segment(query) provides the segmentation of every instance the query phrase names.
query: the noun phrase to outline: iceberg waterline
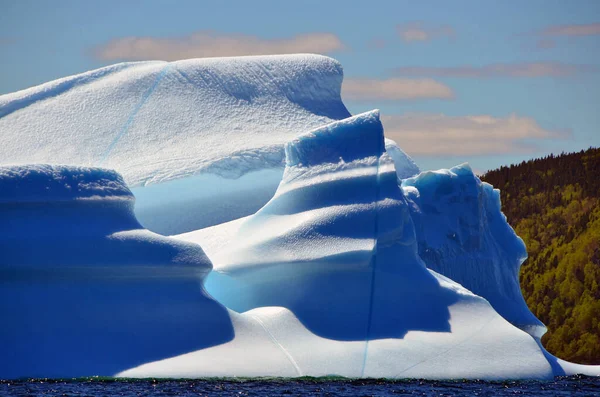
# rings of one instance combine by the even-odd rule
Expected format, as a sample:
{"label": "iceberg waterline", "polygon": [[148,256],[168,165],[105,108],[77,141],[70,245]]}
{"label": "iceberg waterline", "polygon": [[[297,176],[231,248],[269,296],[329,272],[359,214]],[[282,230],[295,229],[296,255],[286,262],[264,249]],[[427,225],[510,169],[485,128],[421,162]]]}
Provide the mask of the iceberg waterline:
{"label": "iceberg waterline", "polygon": [[[545,327],[529,312],[518,289],[518,268],[526,252],[500,211],[499,195],[464,166],[414,177],[419,168],[392,142],[385,140],[377,111],[350,118],[339,99],[340,65],[326,57],[298,56],[128,64],[106,68],[0,98],[0,125],[23,132],[24,163],[33,152],[55,161],[59,150],[76,157],[82,154],[69,142],[31,144],[37,133],[25,120],[46,120],[50,137],[61,114],[73,114],[71,127],[86,122],[95,129],[97,106],[85,117],[68,108],[81,99],[109,105],[107,98],[120,97],[133,108],[97,163],[107,165],[132,130],[136,136],[120,155],[124,163],[147,160],[130,155],[149,148],[134,146],[148,137],[167,144],[168,133],[144,136],[144,129],[158,122],[151,114],[170,102],[210,108],[224,126],[230,116],[244,131],[236,139],[252,140],[241,156],[225,147],[223,157],[209,160],[214,173],[196,172],[197,159],[206,154],[192,152],[178,164],[156,162],[158,183],[133,190],[159,206],[173,190],[187,192],[186,203],[202,196],[209,205],[189,212],[189,217],[206,217],[218,199],[234,193],[248,194],[256,181],[264,179],[259,199],[229,219],[257,212],[249,217],[169,238],[144,230],[133,213],[133,196],[118,173],[104,169],[47,165],[0,167],[0,273],[0,317],[11,320],[0,331],[0,377],[38,376],[63,377],[95,375],[145,377],[262,376],[313,376],[455,378],[542,378],[578,372],[600,375],[599,367],[570,365],[547,354],[538,341]],[[289,117],[298,123],[284,134],[272,134],[257,116],[270,109],[274,119]],[[186,149],[194,134],[189,120],[170,119],[172,131],[189,131],[188,141],[178,147]],[[164,225],[183,202],[174,200],[161,209]],[[227,193],[202,191],[203,186],[228,180]],[[194,222],[174,225],[171,230],[192,229]],[[307,130],[342,118],[299,137],[297,129]],[[192,85],[180,87],[174,70]],[[228,220],[221,213],[205,224]],[[136,92],[137,101],[126,99],[129,91]]]}

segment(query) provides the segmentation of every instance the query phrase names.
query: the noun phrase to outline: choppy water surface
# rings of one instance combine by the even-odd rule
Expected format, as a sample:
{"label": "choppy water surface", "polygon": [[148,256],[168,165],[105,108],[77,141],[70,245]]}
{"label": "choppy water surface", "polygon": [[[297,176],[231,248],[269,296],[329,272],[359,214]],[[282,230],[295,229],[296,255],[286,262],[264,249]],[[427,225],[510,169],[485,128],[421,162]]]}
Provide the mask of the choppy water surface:
{"label": "choppy water surface", "polygon": [[466,381],[383,380],[353,380],[337,378],[267,379],[215,379],[193,380],[159,380],[155,379],[131,380],[93,378],[60,380],[34,379],[11,381],[0,381],[0,395],[31,396],[142,396],[150,395],[161,396],[203,396],[208,395],[237,396],[283,396],[306,395],[333,396],[396,396],[400,395],[419,396],[506,396],[525,395],[548,396],[600,396],[600,378],[576,376],[558,378],[552,381],[508,381],[502,382]]}

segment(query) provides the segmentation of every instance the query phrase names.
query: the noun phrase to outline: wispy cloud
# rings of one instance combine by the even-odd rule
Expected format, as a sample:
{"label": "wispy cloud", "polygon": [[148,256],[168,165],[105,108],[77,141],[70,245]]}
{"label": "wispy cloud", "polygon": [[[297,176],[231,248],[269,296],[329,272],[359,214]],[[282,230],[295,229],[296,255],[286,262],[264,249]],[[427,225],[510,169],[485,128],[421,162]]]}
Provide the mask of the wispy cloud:
{"label": "wispy cloud", "polygon": [[600,23],[592,23],[590,24],[553,25],[552,25],[538,31],[527,33],[524,35],[532,35],[538,38],[536,44],[536,48],[543,49],[554,48],[557,44],[557,39],[564,38],[569,38],[571,39],[580,37],[600,35]]}
{"label": "wispy cloud", "polygon": [[452,89],[446,85],[431,79],[415,79],[395,78],[383,80],[369,79],[356,79],[350,78],[344,80],[342,88],[342,95],[345,100],[407,100],[430,99],[450,99],[454,98],[454,93]]}
{"label": "wispy cloud", "polygon": [[592,23],[590,24],[559,25],[552,25],[540,31],[538,34],[544,36],[560,37],[561,36],[585,36],[600,35],[600,23]]}
{"label": "wispy cloud", "polygon": [[312,33],[281,39],[265,39],[249,35],[229,35],[212,32],[198,32],[187,36],[176,38],[138,37],[134,36],[114,39],[96,48],[94,52],[95,56],[104,60],[165,60],[169,61],[181,59],[209,57],[282,54],[297,53],[319,53],[324,54],[344,49],[344,45],[338,37],[331,33]]}
{"label": "wispy cloud", "polygon": [[522,77],[568,77],[584,73],[598,72],[599,68],[593,65],[588,65],[572,64],[557,62],[539,62],[535,63],[501,63],[478,66],[473,66],[469,65],[453,67],[427,67],[423,66],[411,67],[401,67],[394,70],[397,75],[419,77],[449,77],[472,78]]}
{"label": "wispy cloud", "polygon": [[409,155],[422,156],[466,156],[511,154],[524,153],[534,153],[541,142],[552,139],[565,139],[571,135],[570,131],[550,130],[542,128],[533,118],[523,117],[512,114],[506,117],[495,117],[488,115],[452,116],[440,114],[407,114],[398,116],[382,116],[386,136],[396,141]]}
{"label": "wispy cloud", "polygon": [[429,41],[433,39],[445,37],[450,38],[454,38],[456,34],[455,30],[451,27],[447,25],[429,26],[426,25],[422,22],[410,22],[412,23],[402,24],[397,26],[398,33],[403,41],[407,43]]}

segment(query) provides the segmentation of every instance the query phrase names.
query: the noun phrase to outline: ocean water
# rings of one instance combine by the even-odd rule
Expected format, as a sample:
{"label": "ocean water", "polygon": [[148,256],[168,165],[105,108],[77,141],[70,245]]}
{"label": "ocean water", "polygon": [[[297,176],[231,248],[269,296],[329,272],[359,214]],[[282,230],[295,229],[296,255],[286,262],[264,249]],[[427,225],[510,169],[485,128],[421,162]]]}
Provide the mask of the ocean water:
{"label": "ocean water", "polygon": [[504,381],[500,382],[474,381],[387,380],[379,379],[313,378],[289,379],[211,379],[189,380],[166,380],[156,379],[130,380],[103,378],[93,378],[53,380],[47,379],[6,380],[0,381],[0,396],[7,396],[199,396],[304,396],[308,395],[325,396],[512,396],[526,395],[535,396],[600,396],[600,378],[574,376],[557,378],[551,381]]}

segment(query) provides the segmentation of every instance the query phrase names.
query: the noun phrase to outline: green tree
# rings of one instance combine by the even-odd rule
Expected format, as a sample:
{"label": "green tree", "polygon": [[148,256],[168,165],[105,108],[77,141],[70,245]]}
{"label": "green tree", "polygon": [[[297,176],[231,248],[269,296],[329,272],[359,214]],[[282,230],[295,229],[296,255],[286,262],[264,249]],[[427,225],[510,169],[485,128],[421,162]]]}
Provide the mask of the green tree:
{"label": "green tree", "polygon": [[533,313],[548,326],[548,332],[542,339],[543,344],[552,353],[564,359],[589,364],[600,364],[600,148],[591,148],[577,153],[553,155],[494,170],[482,175],[481,179],[500,189],[504,212],[509,222],[527,245],[529,256],[521,268],[521,288],[526,301]]}

